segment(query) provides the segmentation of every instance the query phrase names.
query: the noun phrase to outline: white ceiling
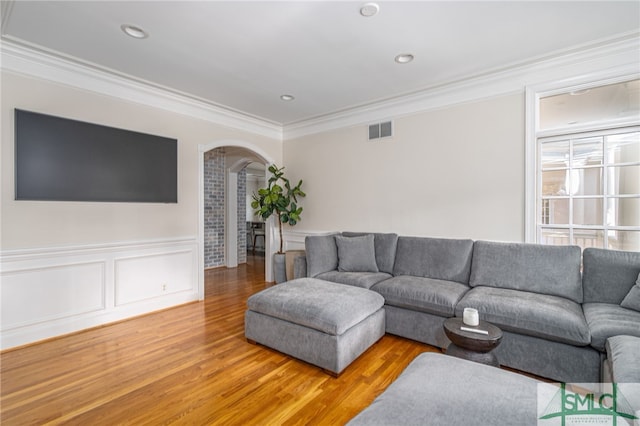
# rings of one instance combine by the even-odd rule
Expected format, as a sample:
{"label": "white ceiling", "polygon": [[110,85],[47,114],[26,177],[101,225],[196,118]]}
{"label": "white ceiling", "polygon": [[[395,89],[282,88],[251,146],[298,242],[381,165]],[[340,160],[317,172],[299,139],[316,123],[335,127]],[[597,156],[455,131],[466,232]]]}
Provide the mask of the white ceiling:
{"label": "white ceiling", "polygon": [[[358,11],[365,2],[335,1],[258,2],[236,1],[3,1],[2,38],[40,48],[89,64],[160,86],[277,124],[286,125],[428,89],[433,87],[526,63],[609,39],[640,31],[640,1],[585,1],[500,2],[496,1],[379,1],[380,13],[367,19]],[[120,29],[121,24],[132,24],[147,31],[150,37],[140,40],[128,37]],[[407,64],[395,64],[394,57],[401,53],[412,53],[416,60]],[[283,102],[279,97],[283,94],[294,94],[295,101]]]}

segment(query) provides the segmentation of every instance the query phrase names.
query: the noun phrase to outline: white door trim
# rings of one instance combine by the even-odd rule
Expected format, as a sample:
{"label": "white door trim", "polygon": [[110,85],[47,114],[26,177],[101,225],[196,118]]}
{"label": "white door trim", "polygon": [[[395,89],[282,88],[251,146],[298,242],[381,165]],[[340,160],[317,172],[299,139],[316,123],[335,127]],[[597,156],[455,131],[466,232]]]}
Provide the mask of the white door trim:
{"label": "white door trim", "polygon": [[[244,148],[253,152],[263,159],[267,166],[275,163],[272,157],[255,144],[241,140],[225,139],[198,145],[198,296],[200,300],[204,300],[204,196],[204,154],[213,149],[221,147],[239,147]],[[269,282],[273,281],[272,261],[269,261],[277,250],[274,243],[274,239],[270,237],[273,220],[268,220],[265,224],[266,228],[265,249],[265,280]]]}

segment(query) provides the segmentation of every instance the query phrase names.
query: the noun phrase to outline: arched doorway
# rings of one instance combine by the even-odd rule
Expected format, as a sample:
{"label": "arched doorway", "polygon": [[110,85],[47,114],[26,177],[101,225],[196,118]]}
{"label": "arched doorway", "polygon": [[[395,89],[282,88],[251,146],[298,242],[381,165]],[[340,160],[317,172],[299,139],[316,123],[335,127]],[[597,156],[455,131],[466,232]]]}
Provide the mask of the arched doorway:
{"label": "arched doorway", "polygon": [[[238,238],[245,224],[243,219],[239,222],[236,213],[239,202],[237,198],[238,176],[248,164],[257,162],[266,165],[274,164],[274,160],[260,148],[248,142],[236,140],[221,140],[206,144],[199,145],[198,155],[199,175],[199,209],[198,232],[198,253],[199,265],[198,290],[200,299],[204,299],[205,241],[205,224],[210,222],[209,218],[205,216],[205,208],[208,216],[212,207],[205,202],[205,179],[211,179],[211,173],[209,169],[205,169],[205,159],[209,160],[214,152],[217,157],[224,157],[217,164],[215,173],[222,173],[223,175],[217,177],[219,182],[223,182],[223,188],[217,187],[219,191],[224,191],[224,201],[222,207],[218,201],[218,207],[225,210],[216,213],[222,216],[217,218],[218,222],[222,221],[224,228],[224,261],[223,266],[234,267],[238,265]],[[265,224],[265,280],[272,281],[272,268],[270,260],[275,250],[273,243],[273,220],[269,219]]]}

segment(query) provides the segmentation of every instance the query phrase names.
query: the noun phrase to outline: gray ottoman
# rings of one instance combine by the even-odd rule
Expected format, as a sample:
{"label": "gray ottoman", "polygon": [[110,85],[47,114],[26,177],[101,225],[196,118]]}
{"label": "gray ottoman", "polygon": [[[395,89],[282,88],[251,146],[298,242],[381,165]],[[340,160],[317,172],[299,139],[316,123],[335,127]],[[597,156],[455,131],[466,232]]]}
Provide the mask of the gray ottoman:
{"label": "gray ottoman", "polygon": [[427,425],[491,426],[538,425],[538,392],[550,399],[559,389],[551,384],[539,382],[531,378],[490,366],[437,353],[424,353],[415,358],[398,378],[364,410],[351,420],[346,426],[419,426]]}
{"label": "gray ottoman", "polygon": [[385,334],[385,324],[384,299],[380,294],[366,289],[309,278],[299,278],[266,289],[251,296],[247,301],[247,310],[245,316],[245,336],[249,341],[256,342],[320,367],[336,375]]}

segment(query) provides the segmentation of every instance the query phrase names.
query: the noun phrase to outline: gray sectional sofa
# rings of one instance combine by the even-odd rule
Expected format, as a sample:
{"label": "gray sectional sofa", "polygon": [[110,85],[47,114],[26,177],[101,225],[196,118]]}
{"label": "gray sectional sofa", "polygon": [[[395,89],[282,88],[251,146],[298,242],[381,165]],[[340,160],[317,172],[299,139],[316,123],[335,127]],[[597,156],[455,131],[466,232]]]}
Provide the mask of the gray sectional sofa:
{"label": "gray sectional sofa", "polygon": [[[498,326],[504,331],[503,340],[496,350],[502,365],[562,382],[583,383],[600,382],[607,338],[620,335],[640,337],[640,309],[624,302],[640,290],[640,253],[588,248],[582,253],[578,246],[550,246],[530,244],[418,237],[407,237],[390,234],[346,233],[307,237],[305,254],[295,260],[295,277],[309,277],[368,289],[383,295],[385,302],[386,332],[444,348],[450,343],[443,332],[443,323],[448,317],[461,316],[465,307],[477,308],[481,318]],[[631,367],[640,370],[640,365]]]}

